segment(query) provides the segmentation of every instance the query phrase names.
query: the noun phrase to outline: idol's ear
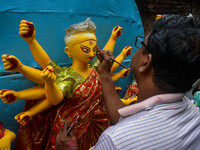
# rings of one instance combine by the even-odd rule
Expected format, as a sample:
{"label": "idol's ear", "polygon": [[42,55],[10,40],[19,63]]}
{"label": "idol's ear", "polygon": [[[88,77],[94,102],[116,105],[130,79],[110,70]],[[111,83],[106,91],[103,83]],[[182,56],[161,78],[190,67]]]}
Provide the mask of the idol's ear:
{"label": "idol's ear", "polygon": [[149,54],[144,54],[142,57],[142,61],[139,68],[139,72],[144,72],[148,70],[149,69],[151,69],[152,65],[152,54],[147,53]]}
{"label": "idol's ear", "polygon": [[66,46],[64,50],[65,52],[68,56],[69,58],[73,57],[71,55],[71,53],[68,47]]}

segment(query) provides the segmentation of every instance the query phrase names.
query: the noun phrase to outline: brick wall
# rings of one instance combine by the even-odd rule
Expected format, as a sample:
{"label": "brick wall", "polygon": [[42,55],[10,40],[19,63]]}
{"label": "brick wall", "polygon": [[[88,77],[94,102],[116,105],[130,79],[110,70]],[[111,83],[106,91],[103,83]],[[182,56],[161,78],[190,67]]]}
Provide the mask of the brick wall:
{"label": "brick wall", "polygon": [[148,7],[149,11],[156,13],[167,14],[185,14],[185,15],[191,12],[191,8],[192,2],[191,0],[148,0]]}
{"label": "brick wall", "polygon": [[145,34],[146,34],[151,31],[152,25],[155,20],[157,14],[176,14],[187,15],[190,13],[192,13],[195,18],[199,19],[200,17],[200,0],[135,0],[136,3],[140,12],[141,17],[143,24]]}

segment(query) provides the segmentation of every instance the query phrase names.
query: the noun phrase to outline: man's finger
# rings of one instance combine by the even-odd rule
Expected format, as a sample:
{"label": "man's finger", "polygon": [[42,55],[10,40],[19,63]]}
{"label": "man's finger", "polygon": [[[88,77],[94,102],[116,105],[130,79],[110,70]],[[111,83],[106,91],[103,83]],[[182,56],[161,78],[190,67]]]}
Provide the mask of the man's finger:
{"label": "man's finger", "polygon": [[102,50],[98,50],[96,54],[96,55],[100,62],[102,62],[103,59],[102,54]]}
{"label": "man's finger", "polygon": [[63,130],[67,132],[67,121],[65,121],[63,128]]}

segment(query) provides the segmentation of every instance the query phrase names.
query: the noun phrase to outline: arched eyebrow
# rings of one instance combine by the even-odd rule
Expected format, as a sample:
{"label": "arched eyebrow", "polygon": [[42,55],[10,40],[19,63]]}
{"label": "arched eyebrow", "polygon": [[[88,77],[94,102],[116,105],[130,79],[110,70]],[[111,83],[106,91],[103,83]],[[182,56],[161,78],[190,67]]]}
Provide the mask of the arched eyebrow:
{"label": "arched eyebrow", "polygon": [[91,48],[84,45],[80,44],[81,46],[89,49]]}

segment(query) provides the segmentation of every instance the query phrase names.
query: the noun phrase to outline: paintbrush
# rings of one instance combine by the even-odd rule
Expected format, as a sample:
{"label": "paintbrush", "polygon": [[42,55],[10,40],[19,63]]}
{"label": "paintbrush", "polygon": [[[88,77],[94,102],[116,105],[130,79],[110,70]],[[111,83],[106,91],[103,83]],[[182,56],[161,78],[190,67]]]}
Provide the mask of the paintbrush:
{"label": "paintbrush", "polygon": [[[131,69],[123,65],[111,57],[109,58],[121,66],[129,70],[130,72],[131,70]],[[101,50],[97,45],[96,48],[97,52],[100,52]]]}
{"label": "paintbrush", "polygon": [[[76,122],[80,116],[81,115],[78,115],[75,120],[74,120],[72,124],[68,130],[67,132],[67,136],[69,136],[71,131],[72,131],[72,129],[79,123],[77,122]],[[76,123],[76,124],[75,125],[75,123]]]}
{"label": "paintbrush", "polygon": [[131,70],[132,69],[125,67],[127,66],[125,66],[118,62],[114,59],[111,57],[109,58],[123,67],[129,70],[130,72]]}

